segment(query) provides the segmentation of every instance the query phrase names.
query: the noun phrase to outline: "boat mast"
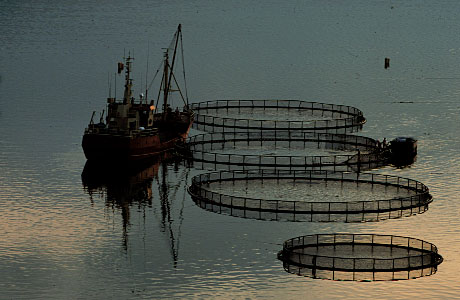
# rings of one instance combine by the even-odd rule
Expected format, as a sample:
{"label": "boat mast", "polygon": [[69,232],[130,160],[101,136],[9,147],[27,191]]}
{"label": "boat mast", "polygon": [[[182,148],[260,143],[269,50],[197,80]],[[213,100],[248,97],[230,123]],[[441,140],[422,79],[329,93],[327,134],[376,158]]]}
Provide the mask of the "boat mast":
{"label": "boat mast", "polygon": [[169,59],[168,50],[166,50],[165,55],[164,77],[164,102],[163,107],[164,115],[165,119],[167,114],[168,96],[171,86],[171,82],[173,74],[173,70],[175,62],[177,52],[177,48],[179,40],[179,37],[181,33],[181,24],[179,24],[178,27],[175,37],[176,38],[173,56],[169,74],[168,73],[169,63]]}
{"label": "boat mast", "polygon": [[166,49],[164,56],[165,61],[164,64],[164,68],[163,81],[164,85],[163,90],[164,94],[163,113],[163,118],[166,119],[167,111],[167,101],[169,90],[169,86],[167,81],[168,79],[168,75],[169,59],[168,52]]}
{"label": "boat mast", "polygon": [[125,78],[125,86],[123,102],[125,104],[131,104],[132,92],[132,80],[130,77],[131,66],[132,62],[132,58],[128,55],[128,56],[125,60],[126,65]]}

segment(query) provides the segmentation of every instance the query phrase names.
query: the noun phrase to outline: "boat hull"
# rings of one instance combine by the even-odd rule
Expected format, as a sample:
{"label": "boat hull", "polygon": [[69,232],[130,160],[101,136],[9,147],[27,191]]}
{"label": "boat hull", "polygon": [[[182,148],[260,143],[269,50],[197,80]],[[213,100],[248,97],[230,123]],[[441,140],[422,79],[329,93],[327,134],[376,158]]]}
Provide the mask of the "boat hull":
{"label": "boat hull", "polygon": [[119,160],[139,160],[149,158],[157,155],[168,150],[173,149],[178,142],[185,140],[191,127],[191,123],[181,131],[171,132],[168,134],[161,133],[153,135],[145,136],[140,135],[136,136],[131,136],[102,133],[85,133],[82,142],[82,146],[85,155],[88,160],[97,160],[104,161],[116,159]]}

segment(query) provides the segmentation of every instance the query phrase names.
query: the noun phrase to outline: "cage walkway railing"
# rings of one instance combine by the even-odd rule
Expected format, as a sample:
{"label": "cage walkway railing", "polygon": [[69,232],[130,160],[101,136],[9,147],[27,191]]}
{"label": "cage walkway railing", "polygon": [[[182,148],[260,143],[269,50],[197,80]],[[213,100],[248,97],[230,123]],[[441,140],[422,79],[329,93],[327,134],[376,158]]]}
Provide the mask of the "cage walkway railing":
{"label": "cage walkway railing", "polygon": [[[346,133],[358,131],[366,121],[361,110],[354,107],[342,105],[303,101],[299,100],[214,100],[204,102],[194,103],[191,107],[196,114],[193,128],[208,132],[236,132],[245,131],[282,130],[293,130],[338,133]],[[228,117],[223,117],[221,112],[239,114],[243,111],[247,111],[249,109],[253,109],[293,111],[294,110],[302,114],[314,116],[315,114],[324,119],[310,120],[283,120]]]}
{"label": "cage walkway railing", "polygon": [[[308,132],[266,131],[262,132],[224,133],[212,133],[196,135],[188,138],[187,143],[182,146],[181,152],[194,161],[204,163],[216,169],[232,169],[236,166],[243,170],[274,168],[292,170],[323,169],[342,170],[348,170],[350,165],[358,166],[363,170],[386,164],[389,157],[388,152],[381,148],[376,140],[367,137],[352,135]],[[273,150],[279,149],[292,150],[296,153],[303,152],[307,153],[313,148],[329,150],[353,151],[353,154],[309,155],[241,154],[237,151],[248,147],[258,147]]]}
{"label": "cage walkway railing", "polygon": [[[321,234],[301,236],[287,240],[283,244],[283,250],[278,253],[278,258],[283,261],[284,268],[289,272],[301,275],[322,278],[327,274],[333,280],[341,280],[345,278],[351,280],[377,280],[385,278],[386,280],[407,279],[430,275],[436,271],[436,267],[444,260],[438,253],[437,247],[431,243],[415,238],[389,235],[367,234],[340,234]],[[367,252],[352,251],[356,257],[345,256],[341,257],[340,252],[334,256],[321,253],[320,248],[327,246],[332,246],[334,250],[343,247],[344,251],[350,251],[359,246],[366,246]],[[390,255],[397,251],[401,252],[399,256]],[[312,254],[311,248],[318,250]],[[389,273],[389,275],[381,275],[381,273]],[[319,273],[326,270],[331,272]],[[345,276],[344,272],[349,274]]]}
{"label": "cage walkway railing", "polygon": [[[313,170],[307,171],[260,170],[254,171],[224,171],[201,174],[192,178],[192,183],[188,190],[192,197],[200,201],[221,207],[225,207],[247,211],[253,211],[277,213],[291,213],[295,215],[310,214],[349,214],[380,213],[405,210],[410,210],[411,214],[423,212],[425,207],[432,202],[432,197],[429,193],[429,189],[422,183],[412,179],[389,175],[366,173],[335,172],[326,170],[318,171]],[[260,199],[230,195],[212,191],[208,185],[215,182],[236,181],[246,181],[249,185],[252,180],[270,180],[275,180],[291,179],[289,180],[332,181],[351,182],[390,186],[415,192],[413,195],[388,199],[339,202],[323,202],[270,199]]]}

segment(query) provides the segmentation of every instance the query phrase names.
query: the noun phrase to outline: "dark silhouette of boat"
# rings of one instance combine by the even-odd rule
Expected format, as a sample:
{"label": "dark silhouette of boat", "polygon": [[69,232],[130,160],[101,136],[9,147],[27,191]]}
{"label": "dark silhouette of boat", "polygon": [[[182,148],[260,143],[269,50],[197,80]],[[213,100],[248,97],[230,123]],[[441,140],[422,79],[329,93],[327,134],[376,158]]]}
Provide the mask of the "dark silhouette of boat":
{"label": "dark silhouette of boat", "polygon": [[[107,114],[104,122],[104,111],[102,112],[99,123],[94,123],[94,111],[90,122],[83,135],[82,146],[87,160],[106,160],[117,159],[136,160],[151,157],[174,147],[177,142],[184,140],[187,136],[194,119],[194,114],[188,104],[187,93],[183,94],[174,72],[174,68],[179,56],[182,52],[182,36],[180,23],[169,48],[165,50],[162,69],[163,75],[156,103],[152,100],[148,101],[148,87],[145,92],[145,96],[141,93],[137,101],[133,96],[132,87],[134,82],[131,78],[133,57],[129,56],[124,58],[124,63],[118,63],[118,74],[125,70],[125,82],[124,95],[122,101],[111,97],[107,98]],[[176,107],[174,111],[168,102],[171,93],[178,91],[184,103],[183,109]],[[161,94],[163,101],[161,111],[157,109]],[[185,71],[184,76],[184,85],[186,90],[185,79]],[[184,65],[182,56],[182,66]]]}

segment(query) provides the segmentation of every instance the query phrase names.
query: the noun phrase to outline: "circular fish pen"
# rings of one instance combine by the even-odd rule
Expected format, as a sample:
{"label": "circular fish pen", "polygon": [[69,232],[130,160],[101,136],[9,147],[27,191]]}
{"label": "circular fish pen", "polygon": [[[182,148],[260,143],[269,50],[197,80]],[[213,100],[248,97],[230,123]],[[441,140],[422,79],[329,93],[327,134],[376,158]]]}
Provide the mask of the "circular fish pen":
{"label": "circular fish pen", "polygon": [[344,133],[355,132],[361,129],[366,120],[363,115],[362,111],[354,107],[342,105],[330,104],[297,100],[216,100],[212,101],[202,102],[192,104],[191,108],[195,113],[195,119],[193,124],[193,128],[203,131],[210,132],[233,132],[250,131],[273,130],[288,130],[324,132],[335,133]]}
{"label": "circular fish pen", "polygon": [[283,267],[287,272],[303,276],[314,278],[337,280],[370,281],[385,280],[404,280],[417,278],[434,274],[437,270],[437,266],[444,261],[435,245],[419,239],[399,236],[370,234],[317,234],[297,237],[288,240],[283,243],[283,249],[278,253],[278,257],[283,263]]}
{"label": "circular fish pen", "polygon": [[380,148],[376,140],[362,136],[338,134],[292,131],[257,131],[259,132],[225,133],[212,133],[196,135],[188,138],[187,143],[183,145],[180,152],[193,161],[195,167],[204,169],[221,170],[245,170],[274,168],[284,170],[318,170],[325,169],[337,171],[367,170],[381,166],[387,163],[389,157],[388,152]]}
{"label": "circular fish pen", "polygon": [[332,222],[364,222],[398,218],[425,212],[432,200],[428,187],[420,182],[406,178],[387,175],[368,173],[335,172],[325,170],[317,171],[251,170],[247,171],[224,171],[207,173],[194,176],[188,190],[196,204],[200,207],[209,211],[239,217],[265,220],[288,221]]}

